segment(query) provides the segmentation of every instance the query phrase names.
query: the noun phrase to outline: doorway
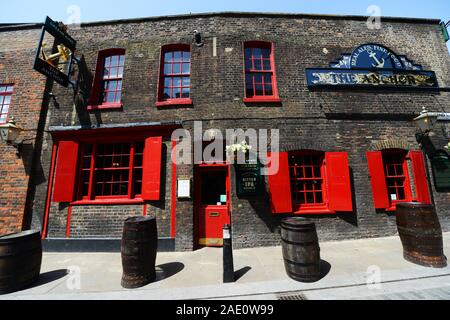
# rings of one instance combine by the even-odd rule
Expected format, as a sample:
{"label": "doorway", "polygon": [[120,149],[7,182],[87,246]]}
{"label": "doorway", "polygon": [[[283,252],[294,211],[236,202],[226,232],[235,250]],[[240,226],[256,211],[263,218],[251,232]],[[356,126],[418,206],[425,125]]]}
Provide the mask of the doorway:
{"label": "doorway", "polygon": [[194,184],[195,186],[194,204],[195,210],[195,225],[196,233],[195,242],[196,247],[219,247],[223,246],[223,226],[230,223],[230,190],[229,165],[200,165],[195,170]]}

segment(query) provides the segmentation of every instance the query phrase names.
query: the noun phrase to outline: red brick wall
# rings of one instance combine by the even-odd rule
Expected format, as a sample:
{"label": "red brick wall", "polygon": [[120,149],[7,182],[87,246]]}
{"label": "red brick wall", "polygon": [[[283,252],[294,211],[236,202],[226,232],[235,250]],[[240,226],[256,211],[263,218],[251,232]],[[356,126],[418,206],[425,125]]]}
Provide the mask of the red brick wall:
{"label": "red brick wall", "polygon": [[18,125],[31,131],[24,132],[23,138],[25,139],[20,158],[16,157],[16,148],[0,143],[0,235],[21,231],[24,227],[27,228],[24,218],[26,202],[28,194],[30,175],[32,171],[33,154],[36,140],[37,129],[40,117],[45,81],[45,77],[32,70],[33,62],[40,29],[6,32],[0,32],[0,83],[14,83],[14,89],[8,119],[14,117]]}

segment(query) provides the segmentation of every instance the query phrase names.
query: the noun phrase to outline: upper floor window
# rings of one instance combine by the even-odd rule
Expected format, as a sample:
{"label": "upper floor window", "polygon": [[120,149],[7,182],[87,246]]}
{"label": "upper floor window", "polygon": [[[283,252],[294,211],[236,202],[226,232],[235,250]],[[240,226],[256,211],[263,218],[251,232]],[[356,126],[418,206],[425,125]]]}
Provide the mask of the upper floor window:
{"label": "upper floor window", "polygon": [[157,106],[161,106],[175,104],[175,105],[186,104],[192,104],[192,101],[190,97],[191,81],[191,59],[190,46],[188,45],[179,44],[175,45],[167,45],[162,48],[161,53],[160,73],[158,99]]}
{"label": "upper floor window", "polygon": [[11,98],[13,93],[13,85],[0,85],[0,124],[5,123],[6,123],[9,110],[11,102]]}
{"label": "upper floor window", "polygon": [[93,90],[91,97],[91,101],[89,109],[118,108],[122,108],[122,95],[123,77],[125,62],[125,49],[108,49],[99,52]]}
{"label": "upper floor window", "polygon": [[414,201],[419,202],[430,203],[431,201],[426,175],[424,158],[421,151],[409,151],[401,149],[388,149],[381,151],[372,151],[367,153],[367,157],[371,183],[374,204],[376,209],[395,210],[397,203]]}
{"label": "upper floor window", "polygon": [[246,42],[244,46],[245,82],[245,95],[244,102],[279,102],[276,80],[273,46],[271,43],[263,42]]}

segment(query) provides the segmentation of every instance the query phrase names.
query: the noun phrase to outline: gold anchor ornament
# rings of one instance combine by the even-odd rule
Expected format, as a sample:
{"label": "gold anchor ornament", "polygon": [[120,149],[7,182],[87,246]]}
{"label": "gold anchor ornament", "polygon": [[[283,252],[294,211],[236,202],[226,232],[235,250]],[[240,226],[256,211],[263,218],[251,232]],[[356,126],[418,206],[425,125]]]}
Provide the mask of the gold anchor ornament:
{"label": "gold anchor ornament", "polygon": [[[59,66],[57,65],[62,65],[67,64],[72,54],[72,51],[63,45],[61,44],[57,46],[57,50],[59,51],[55,53],[48,56],[47,55],[44,50],[47,46],[48,45],[44,42],[42,45],[41,52],[44,60],[49,64],[55,67]],[[58,63],[58,62],[60,58],[62,59],[63,63]]]}

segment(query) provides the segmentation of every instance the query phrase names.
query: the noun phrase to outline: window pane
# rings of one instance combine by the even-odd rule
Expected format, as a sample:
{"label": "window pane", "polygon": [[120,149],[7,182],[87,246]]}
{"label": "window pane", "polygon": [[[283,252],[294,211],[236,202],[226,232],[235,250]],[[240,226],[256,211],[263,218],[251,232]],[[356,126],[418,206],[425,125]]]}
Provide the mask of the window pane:
{"label": "window pane", "polygon": [[163,99],[169,99],[171,98],[170,93],[170,88],[164,88],[163,95]]}
{"label": "window pane", "polygon": [[188,63],[183,63],[182,69],[182,73],[185,74],[189,74],[190,72],[190,64]]}
{"label": "window pane", "polygon": [[117,77],[118,72],[118,68],[111,68],[109,71],[109,77]]}
{"label": "window pane", "polygon": [[2,114],[7,114],[9,110],[9,105],[3,105],[3,107],[0,106],[1,110],[0,110]]}
{"label": "window pane", "polygon": [[267,84],[271,84],[272,82],[272,75],[270,74],[264,74],[264,83]]}
{"label": "window pane", "polygon": [[117,90],[122,90],[122,80],[119,80],[117,83]]}
{"label": "window pane", "polygon": [[6,92],[7,87],[5,86],[0,86],[0,92]]}
{"label": "window pane", "polygon": [[5,123],[6,121],[6,114],[1,114],[0,117],[0,123]]}
{"label": "window pane", "polygon": [[189,62],[190,60],[190,53],[189,51],[185,51],[184,53],[183,51],[183,61],[185,61]]}
{"label": "window pane", "polygon": [[12,92],[13,90],[13,86],[8,86],[6,91],[8,92]]}
{"label": "window pane", "polygon": [[121,55],[120,58],[119,65],[124,66],[125,59],[125,55]]}
{"label": "window pane", "polygon": [[164,87],[168,87],[172,85],[172,78],[169,77],[165,77],[164,80]]}
{"label": "window pane", "polygon": [[181,78],[179,77],[174,77],[173,80],[173,86],[176,87],[180,87],[181,85]]}
{"label": "window pane", "polygon": [[190,94],[190,89],[188,88],[183,88],[182,91],[182,98],[189,98]]}
{"label": "window pane", "polygon": [[246,60],[251,58],[252,54],[252,49],[250,48],[245,48],[244,52],[244,56]]}
{"label": "window pane", "polygon": [[120,103],[121,101],[121,97],[122,93],[121,92],[117,92],[115,102]]}
{"label": "window pane", "polygon": [[124,67],[119,67],[118,70],[118,77],[123,77]]}
{"label": "window pane", "polygon": [[268,59],[266,58],[270,58],[270,49],[264,48],[262,49],[261,50],[262,57]]}
{"label": "window pane", "polygon": [[104,61],[104,66],[106,67],[110,66],[111,58],[112,57],[106,57]]}
{"label": "window pane", "polygon": [[265,95],[271,96],[272,94],[273,96],[273,92],[272,85],[265,85]]}
{"label": "window pane", "polygon": [[271,70],[271,64],[270,60],[266,59],[264,59],[263,62],[263,70]]}
{"label": "window pane", "polygon": [[261,60],[257,59],[259,60],[254,60],[254,70],[262,70],[262,67]]}
{"label": "window pane", "polygon": [[261,49],[259,48],[254,48],[253,51],[253,57],[256,59],[261,58]]}
{"label": "window pane", "polygon": [[189,87],[190,85],[190,78],[188,77],[183,77],[182,82],[183,87]]}
{"label": "window pane", "polygon": [[119,62],[119,56],[112,56],[111,59],[111,66],[118,66]]}
{"label": "window pane", "polygon": [[245,63],[245,70],[248,71],[252,69],[252,60],[247,60],[246,58]]}
{"label": "window pane", "polygon": [[174,62],[180,62],[181,60],[182,54],[183,53],[179,51],[175,51],[174,54]]}
{"label": "window pane", "polygon": [[110,81],[109,83],[108,90],[111,91],[115,91],[117,88],[117,81]]}
{"label": "window pane", "polygon": [[181,96],[181,89],[179,88],[173,88],[173,98],[180,98]]}
{"label": "window pane", "polygon": [[107,97],[107,98],[106,102],[111,103],[115,102],[115,92],[108,92]]}
{"label": "window pane", "polygon": [[164,67],[164,74],[171,74],[172,72],[172,64],[165,64]]}
{"label": "window pane", "polygon": [[254,76],[254,80],[256,84],[262,84],[262,74],[255,74]]}
{"label": "window pane", "polygon": [[176,74],[180,74],[181,72],[181,65],[179,64],[174,64],[173,67],[173,73]]}
{"label": "window pane", "polygon": [[172,62],[173,60],[172,56],[172,52],[166,52],[164,55],[164,61],[167,62]]}
{"label": "window pane", "polygon": [[255,95],[260,96],[264,95],[263,94],[263,86],[258,84],[255,87],[256,93],[255,91]]}

